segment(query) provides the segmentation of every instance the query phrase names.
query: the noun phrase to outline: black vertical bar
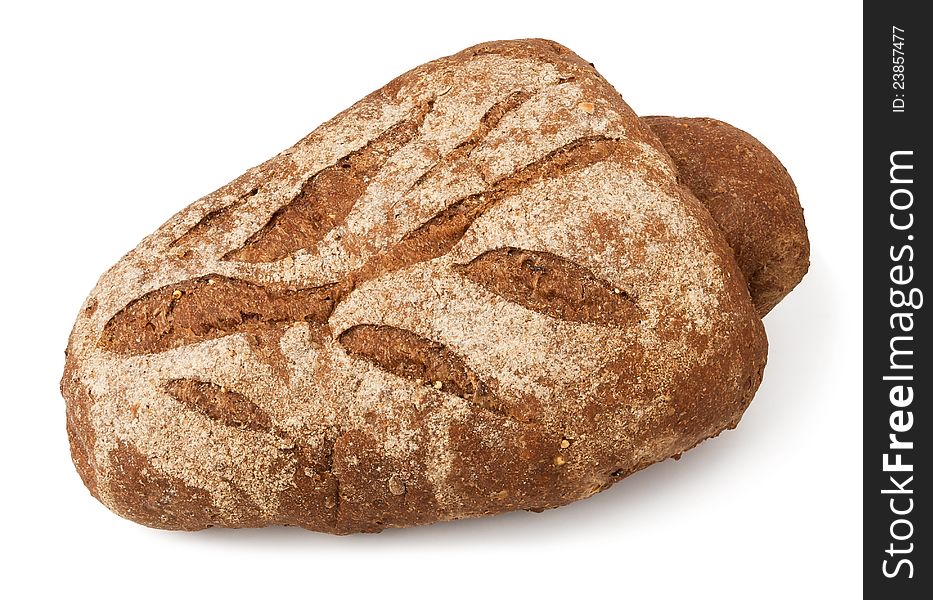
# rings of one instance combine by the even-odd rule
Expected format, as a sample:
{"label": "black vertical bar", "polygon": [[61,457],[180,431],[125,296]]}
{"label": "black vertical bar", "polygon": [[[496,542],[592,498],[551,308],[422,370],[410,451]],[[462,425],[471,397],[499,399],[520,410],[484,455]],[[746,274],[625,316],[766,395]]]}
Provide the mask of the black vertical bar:
{"label": "black vertical bar", "polygon": [[925,305],[932,270],[929,251],[930,219],[930,154],[927,130],[931,129],[929,82],[933,65],[928,59],[932,23],[923,17],[927,4],[869,0],[864,7],[863,42],[864,129],[863,170],[864,259],[863,431],[864,505],[863,574],[866,598],[920,599],[920,589],[932,590],[931,565],[922,558],[929,555],[924,543],[929,499],[918,491],[932,483],[920,457],[929,451],[929,424],[933,369],[929,351],[929,311]]}

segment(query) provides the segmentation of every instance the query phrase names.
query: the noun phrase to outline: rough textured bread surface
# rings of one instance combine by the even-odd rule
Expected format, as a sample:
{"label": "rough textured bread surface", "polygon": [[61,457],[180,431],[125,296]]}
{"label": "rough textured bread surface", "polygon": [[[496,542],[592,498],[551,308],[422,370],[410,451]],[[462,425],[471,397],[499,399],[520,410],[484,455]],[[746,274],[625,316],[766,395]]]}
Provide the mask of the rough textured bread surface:
{"label": "rough textured bread surface", "polygon": [[82,308],[70,338],[62,383],[73,460],[90,493],[116,513],[149,526],[172,529],[289,524],[332,533],[371,531],[522,509],[543,510],[584,498],[655,462],[672,457],[737,424],[762,379],[767,344],[764,329],[727,239],[705,206],[678,181],[677,168],[663,145],[592,66],[558,44],[543,39],[486,43],[418,67],[347,109],[287,150],[176,214],[104,274]]}
{"label": "rough textured bread surface", "polygon": [[809,243],[803,213],[793,181],[780,161],[759,141],[747,133],[724,122],[707,118],[678,118],[661,116],[643,118],[662,142],[675,163],[682,181],[703,202],[723,231],[749,286],[751,296],[760,316],[764,316],[800,282],[809,268]]}

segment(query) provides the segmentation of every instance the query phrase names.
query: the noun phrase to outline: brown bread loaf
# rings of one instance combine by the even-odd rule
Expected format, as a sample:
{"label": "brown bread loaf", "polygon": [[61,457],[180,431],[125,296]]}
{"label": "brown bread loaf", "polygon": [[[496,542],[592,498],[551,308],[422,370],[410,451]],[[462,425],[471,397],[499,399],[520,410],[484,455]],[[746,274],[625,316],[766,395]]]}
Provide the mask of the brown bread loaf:
{"label": "brown bread loaf", "polygon": [[589,64],[553,41],[520,40],[482,44],[416,68],[368,96],[280,154],[176,214],[104,274],[81,309],[69,341],[62,384],[73,460],[90,492],[116,513],[149,526],[172,529],[289,524],[332,533],[371,531],[522,509],[542,510],[584,498],[655,462],[675,456],[738,422],[761,381],[767,346],[764,329],[727,240],[709,212],[677,178],[676,168],[660,141]]}
{"label": "brown bread loaf", "polygon": [[658,117],[642,117],[661,141],[677,167],[681,180],[705,205],[721,228],[749,285],[751,296],[760,316],[764,316],[800,282],[809,268],[809,243],[802,210],[793,181],[779,160],[759,141],[747,133],[724,122],[707,118]]}

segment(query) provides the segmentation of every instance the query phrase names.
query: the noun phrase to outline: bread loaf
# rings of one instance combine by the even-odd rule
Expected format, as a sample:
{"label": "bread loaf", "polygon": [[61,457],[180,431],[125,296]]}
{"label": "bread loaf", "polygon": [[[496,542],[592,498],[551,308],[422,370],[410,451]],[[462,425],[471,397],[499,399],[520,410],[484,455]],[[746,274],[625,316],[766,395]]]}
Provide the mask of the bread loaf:
{"label": "bread loaf", "polygon": [[809,268],[809,240],[795,185],[780,161],[763,145],[751,135],[724,122],[707,118],[677,118],[660,116],[643,118],[660,140],[675,163],[682,182],[703,202],[722,230],[748,283],[751,296],[760,316],[764,316],[800,282]]}
{"label": "bread loaf", "polygon": [[285,524],[334,533],[366,532],[520,509],[543,510],[588,497],[647,465],[681,453],[738,422],[761,381],[768,342],[734,252],[710,212],[678,178],[678,166],[660,140],[592,66],[561,45],[543,39],[485,43],[411,70],[333,118],[290,148],[176,214],[103,275],[81,309],[69,340],[62,386],[73,462],[91,494],[115,512],[150,527],[188,530]]}

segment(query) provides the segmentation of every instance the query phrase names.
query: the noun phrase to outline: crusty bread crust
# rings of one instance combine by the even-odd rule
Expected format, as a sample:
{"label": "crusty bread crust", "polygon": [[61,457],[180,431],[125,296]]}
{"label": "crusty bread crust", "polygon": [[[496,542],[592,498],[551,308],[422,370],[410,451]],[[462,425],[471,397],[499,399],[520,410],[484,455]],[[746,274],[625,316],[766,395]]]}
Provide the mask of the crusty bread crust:
{"label": "crusty bread crust", "polygon": [[678,454],[736,424],[760,384],[768,343],[741,272],[717,223],[689,189],[678,184],[676,169],[660,142],[593,67],[559,44],[542,39],[485,43],[409,71],[335,117],[290,148],[176,214],[103,275],[79,314],[69,341],[63,387],[74,464],[93,495],[120,515],[154,528],[189,529],[287,524],[334,533],[372,531],[519,509],[542,510],[585,498],[643,467]]}

